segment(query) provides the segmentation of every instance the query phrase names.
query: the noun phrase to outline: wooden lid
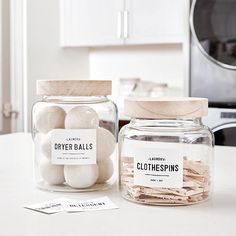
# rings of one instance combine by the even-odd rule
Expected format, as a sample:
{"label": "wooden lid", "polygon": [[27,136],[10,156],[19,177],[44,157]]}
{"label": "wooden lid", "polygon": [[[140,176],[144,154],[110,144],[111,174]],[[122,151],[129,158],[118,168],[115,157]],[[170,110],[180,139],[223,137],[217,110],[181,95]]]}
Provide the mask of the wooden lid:
{"label": "wooden lid", "polygon": [[132,97],[134,98],[129,98],[125,99],[124,110],[125,115],[135,118],[147,118],[151,119],[160,118],[196,118],[206,116],[208,111],[208,99],[204,98],[185,97],[175,98],[172,97],[168,98],[138,98]]}
{"label": "wooden lid", "polygon": [[37,83],[37,95],[54,96],[100,96],[111,95],[112,87],[112,82],[107,80],[38,80]]}

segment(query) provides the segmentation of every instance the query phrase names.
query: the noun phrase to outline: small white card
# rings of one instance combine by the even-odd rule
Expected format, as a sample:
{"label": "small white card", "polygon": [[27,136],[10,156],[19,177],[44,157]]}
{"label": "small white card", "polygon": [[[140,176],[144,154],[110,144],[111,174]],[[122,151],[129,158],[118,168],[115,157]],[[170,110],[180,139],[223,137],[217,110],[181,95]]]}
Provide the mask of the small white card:
{"label": "small white card", "polygon": [[109,198],[105,196],[105,197],[98,198],[94,199],[78,201],[71,200],[70,202],[66,202],[65,205],[65,211],[70,212],[77,212],[84,211],[82,212],[91,211],[105,210],[114,209],[118,209],[118,205],[117,207]]}
{"label": "small white card", "polygon": [[64,203],[68,200],[64,198],[58,198],[53,200],[40,203],[30,205],[26,206],[24,206],[24,208],[40,212],[48,214],[52,214],[64,211]]}
{"label": "small white card", "polygon": [[109,198],[105,196],[105,197],[87,200],[73,200],[65,198],[60,198],[50,201],[34,204],[28,206],[24,206],[24,208],[44,213],[48,214],[52,214],[64,211],[69,212],[77,212],[96,211],[101,210],[118,209],[119,207],[114,204]]}

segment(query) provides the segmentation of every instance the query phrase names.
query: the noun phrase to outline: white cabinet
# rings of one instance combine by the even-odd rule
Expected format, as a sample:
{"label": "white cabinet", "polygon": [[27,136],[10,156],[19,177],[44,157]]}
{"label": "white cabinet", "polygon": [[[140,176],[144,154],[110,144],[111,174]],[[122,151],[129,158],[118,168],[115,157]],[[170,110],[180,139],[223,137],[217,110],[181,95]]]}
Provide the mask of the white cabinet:
{"label": "white cabinet", "polygon": [[126,44],[137,44],[168,43],[183,42],[184,35],[186,28],[188,21],[188,0],[125,0],[125,21],[124,25],[127,30],[126,40]]}
{"label": "white cabinet", "polygon": [[189,4],[189,0],[102,0],[61,0],[61,42],[62,46],[97,46],[145,44],[166,43],[182,43],[188,21]]}
{"label": "white cabinet", "polygon": [[118,45],[123,43],[123,39],[121,30],[122,28],[122,23],[123,1],[119,0],[61,0],[60,10],[61,12],[61,46],[84,46],[107,45]]}

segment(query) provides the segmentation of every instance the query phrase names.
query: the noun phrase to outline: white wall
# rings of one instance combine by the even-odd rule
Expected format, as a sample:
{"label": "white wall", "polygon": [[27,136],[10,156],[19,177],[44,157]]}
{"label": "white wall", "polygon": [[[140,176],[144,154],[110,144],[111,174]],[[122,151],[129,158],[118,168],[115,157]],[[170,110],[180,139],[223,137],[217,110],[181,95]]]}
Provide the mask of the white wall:
{"label": "white wall", "polygon": [[90,77],[100,79],[113,79],[116,83],[120,77],[138,77],[145,80],[152,80],[158,82],[165,82],[171,87],[177,87],[181,92],[184,88],[184,78],[185,74],[184,63],[184,58],[182,44],[163,44],[159,45],[132,46],[116,47],[95,48],[90,50],[90,55],[89,59],[90,65]]}
{"label": "white wall", "polygon": [[[28,64],[28,116],[30,120],[31,109],[33,102],[37,100],[36,93],[36,79],[72,79],[89,78],[89,66],[88,49],[80,49],[76,48],[70,49],[64,49],[60,48],[59,43],[60,34],[59,27],[59,0],[28,0],[27,2],[28,42],[28,60],[27,58]],[[30,121],[29,126],[30,128]]]}

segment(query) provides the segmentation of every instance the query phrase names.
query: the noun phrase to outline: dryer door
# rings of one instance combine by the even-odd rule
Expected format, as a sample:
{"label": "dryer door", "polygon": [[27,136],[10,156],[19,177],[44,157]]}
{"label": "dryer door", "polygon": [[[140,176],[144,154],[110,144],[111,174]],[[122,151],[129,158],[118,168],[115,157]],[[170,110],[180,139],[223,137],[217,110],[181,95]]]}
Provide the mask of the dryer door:
{"label": "dryer door", "polygon": [[217,64],[225,68],[232,69],[236,69],[236,0],[194,0],[192,4],[190,21],[191,29],[194,38],[197,42],[198,46],[203,54],[208,58]]}
{"label": "dryer door", "polygon": [[224,124],[213,129],[213,131],[215,139],[215,145],[228,146],[236,146],[236,123],[227,123],[229,124]]}

